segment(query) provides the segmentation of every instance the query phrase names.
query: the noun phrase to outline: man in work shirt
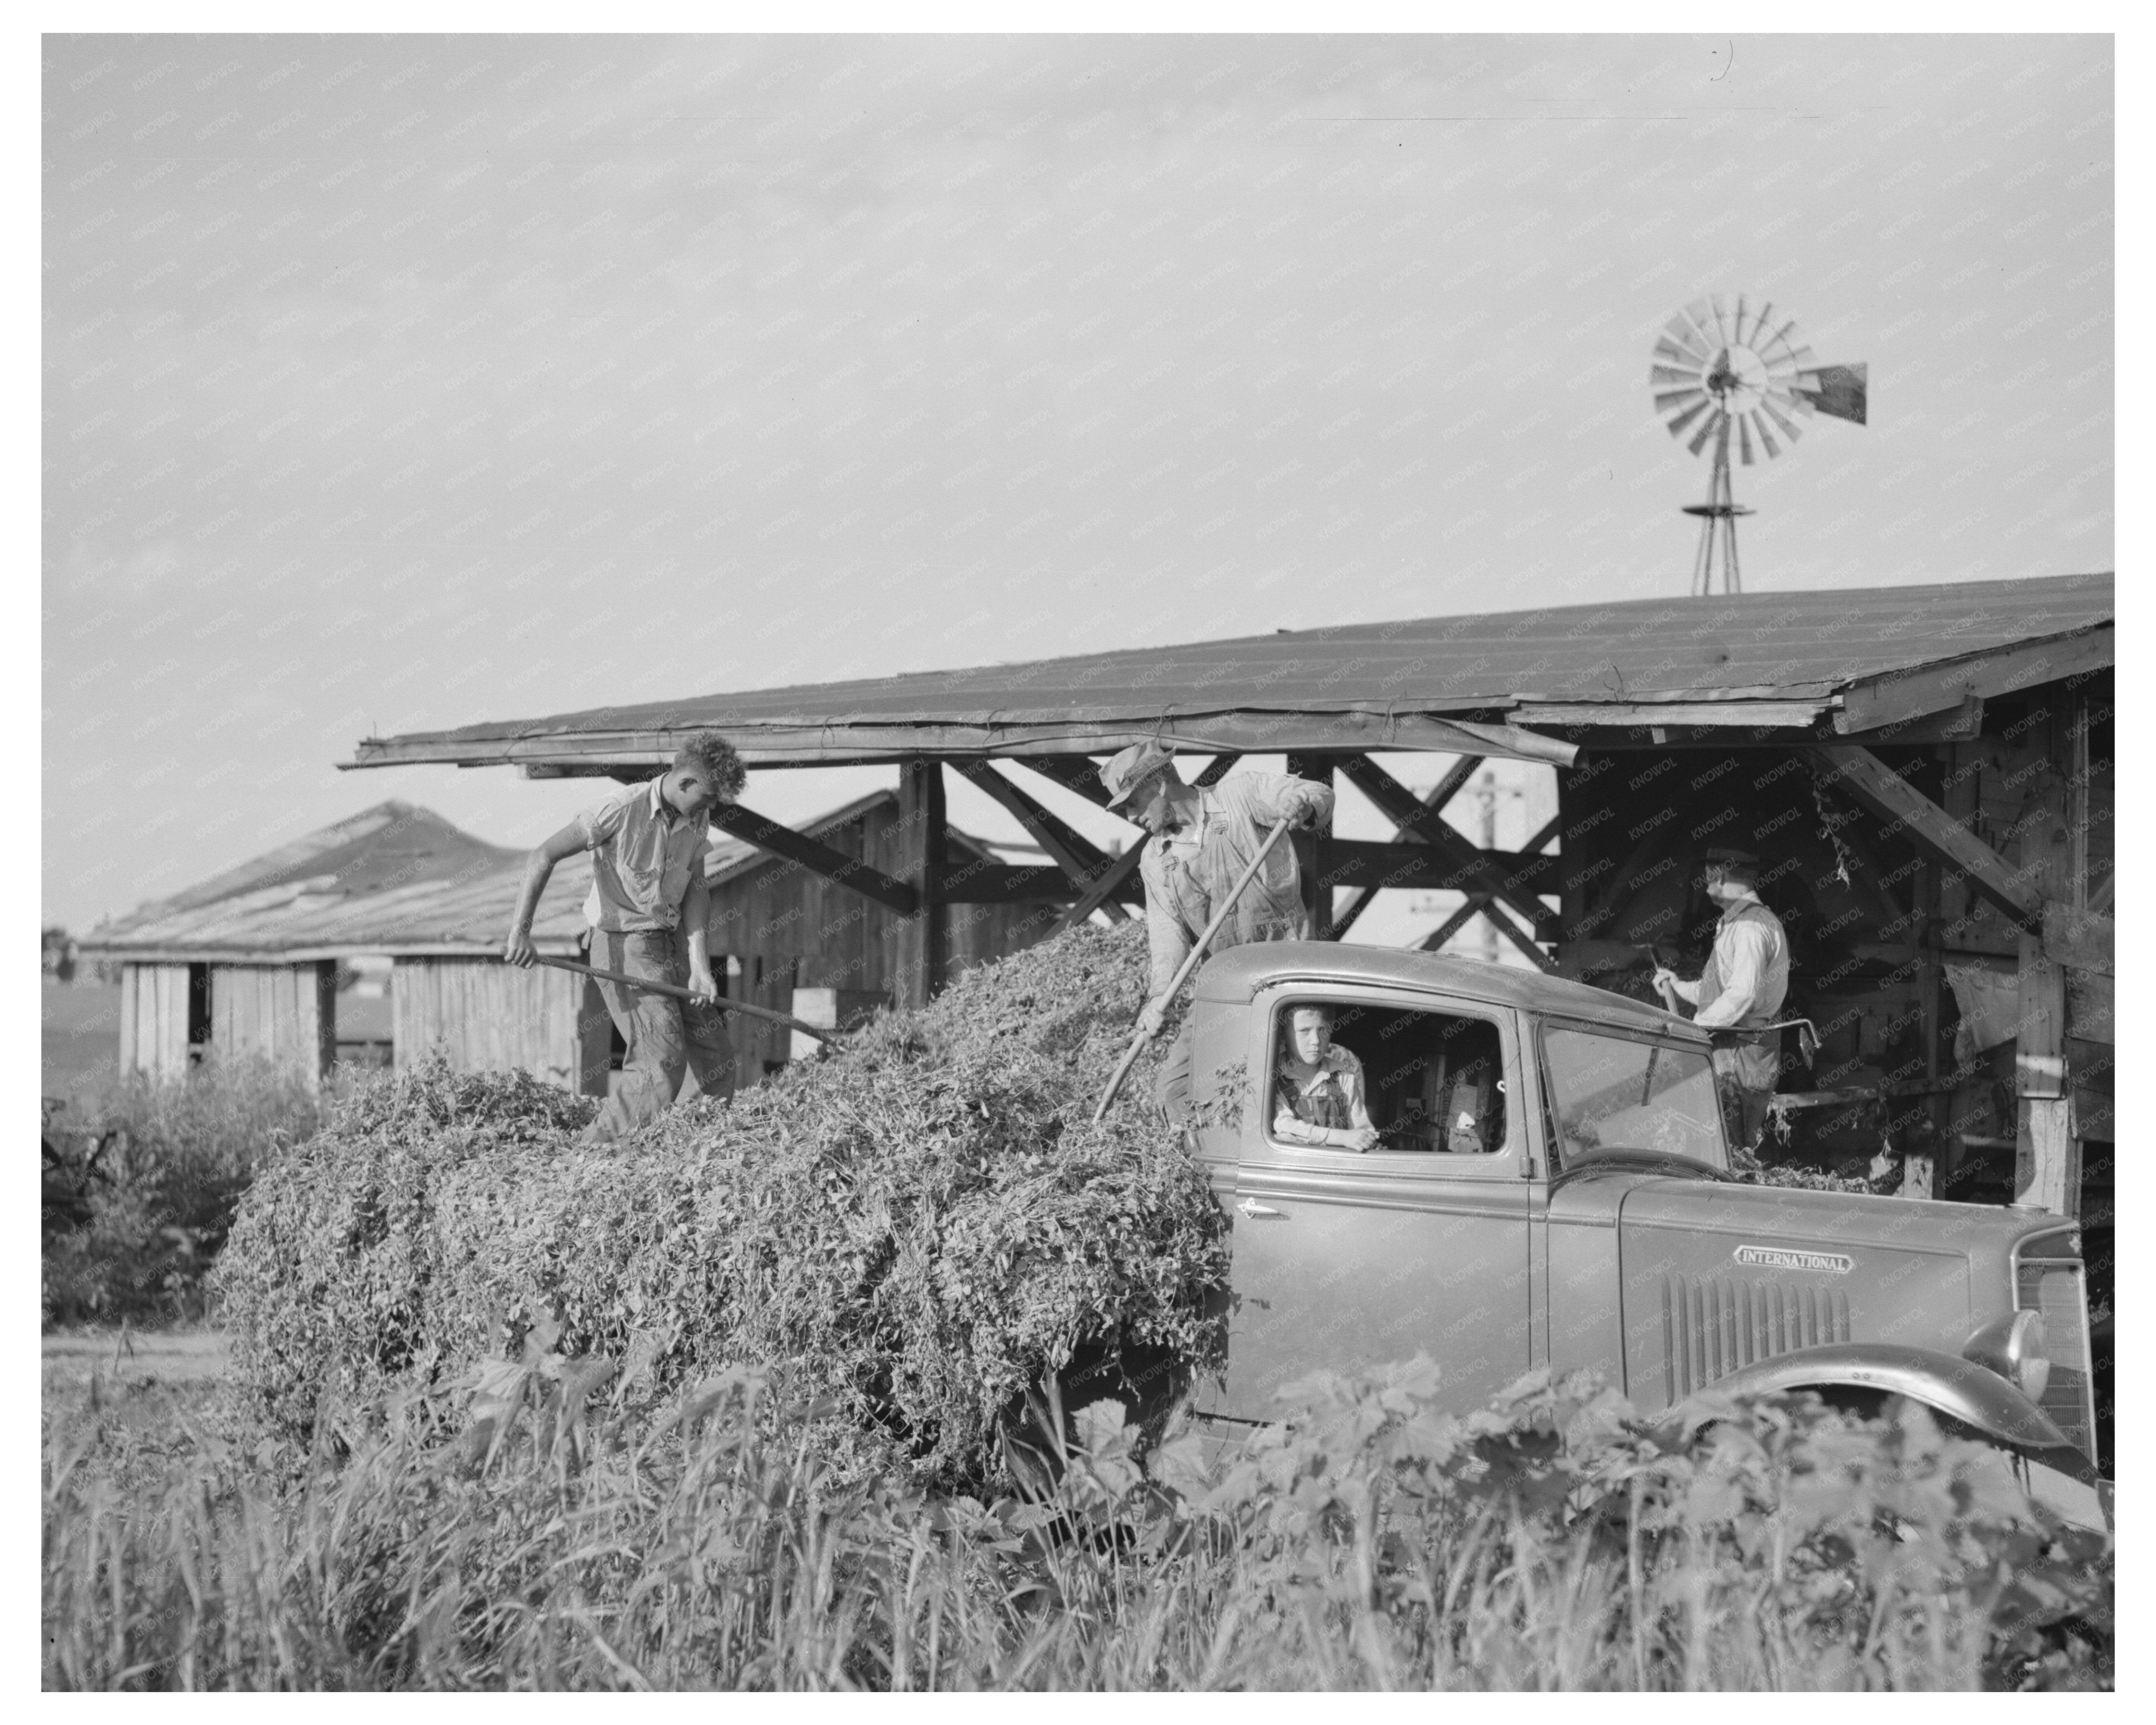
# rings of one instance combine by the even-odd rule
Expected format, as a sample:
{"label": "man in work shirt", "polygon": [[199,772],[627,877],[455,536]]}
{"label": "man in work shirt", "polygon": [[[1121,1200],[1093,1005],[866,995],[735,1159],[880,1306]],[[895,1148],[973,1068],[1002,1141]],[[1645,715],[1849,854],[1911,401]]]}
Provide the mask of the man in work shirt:
{"label": "man in work shirt", "polygon": [[[1122,809],[1150,834],[1139,864],[1146,895],[1151,974],[1150,997],[1137,1023],[1148,1039],[1158,1036],[1171,1003],[1167,992],[1178,968],[1279,819],[1312,827],[1330,819],[1335,798],[1330,787],[1287,775],[1240,773],[1209,788],[1187,785],[1177,776],[1168,749],[1148,741],[1122,750],[1101,769],[1110,809]],[[1299,865],[1291,845],[1276,845],[1214,938],[1211,952],[1254,942],[1307,938],[1311,929],[1302,901]],[[1188,1031],[1186,1025],[1161,1066],[1154,1094],[1172,1120],[1179,1122],[1188,1111],[1190,1086]]]}
{"label": "man in work shirt", "polygon": [[593,853],[593,886],[585,906],[593,966],[687,988],[698,998],[689,1002],[603,980],[598,983],[606,1007],[629,1048],[620,1084],[588,1131],[596,1142],[619,1138],[655,1117],[674,1101],[688,1070],[709,1095],[731,1096],[735,1082],[733,1055],[721,1016],[708,949],[709,892],[703,878],[709,812],[716,803],[738,799],[746,776],[737,753],[721,735],[707,731],[689,737],[663,777],[629,788],[587,810],[531,852],[504,957],[511,964],[527,968],[537,961],[530,933],[532,917],[555,864],[581,850]]}
{"label": "man in work shirt", "polygon": [[1712,850],[1707,854],[1705,872],[1707,894],[1723,908],[1710,958],[1699,980],[1686,983],[1659,965],[1653,980],[1670,1011],[1676,1012],[1679,1000],[1696,1005],[1693,1022],[1716,1032],[1712,1057],[1725,1122],[1732,1143],[1754,1149],[1763,1132],[1779,1073],[1779,1033],[1758,1030],[1775,1019],[1787,997],[1789,950],[1782,922],[1757,896],[1758,860],[1743,850]]}

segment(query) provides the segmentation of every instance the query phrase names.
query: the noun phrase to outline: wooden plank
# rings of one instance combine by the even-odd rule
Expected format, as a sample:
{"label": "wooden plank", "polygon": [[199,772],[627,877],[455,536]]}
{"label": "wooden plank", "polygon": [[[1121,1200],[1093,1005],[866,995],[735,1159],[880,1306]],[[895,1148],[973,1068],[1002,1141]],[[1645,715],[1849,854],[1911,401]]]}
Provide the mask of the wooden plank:
{"label": "wooden plank", "polygon": [[1953,708],[1896,721],[1876,727],[1845,733],[1847,741],[1868,746],[1933,744],[1974,741],[1981,736],[1985,703],[1977,696],[1968,696]]}
{"label": "wooden plank", "polygon": [[2086,912],[2076,912],[2070,904],[2051,899],[2044,904],[2042,916],[2042,945],[2046,956],[2069,968],[2108,978],[2114,974],[2115,951],[2115,923],[2108,917]]}
{"label": "wooden plank", "polygon": [[1507,716],[1518,725],[1574,725],[1640,726],[1744,726],[1779,729],[1808,728],[1831,707],[1829,701],[1758,701],[1604,703],[1523,702]]}
{"label": "wooden plank", "polygon": [[1965,699],[1997,696],[2114,664],[2114,627],[2107,624],[2078,634],[2029,643],[1943,664],[1936,662],[1865,680],[1845,691],[1833,724],[1838,734],[1863,732],[1958,707]]}
{"label": "wooden plank", "polygon": [[947,824],[941,761],[924,757],[909,760],[901,766],[896,837],[916,906],[901,927],[896,997],[901,1008],[923,1007],[941,991],[947,970],[948,922],[941,893],[948,869]]}
{"label": "wooden plank", "polygon": [[2115,979],[2094,971],[2064,970],[2064,1014],[2066,1035],[2075,1039],[2107,1045],[2115,1045]]}
{"label": "wooden plank", "polygon": [[1045,901],[1067,904],[1081,891],[1060,867],[1010,865],[978,860],[962,863],[944,877],[942,897],[945,904],[1002,904]]}
{"label": "wooden plank", "polygon": [[871,899],[904,916],[911,916],[920,906],[920,894],[914,886],[886,875],[861,859],[853,858],[740,804],[721,803],[711,814],[712,825]]}
{"label": "wooden plank", "polygon": [[141,994],[141,966],[129,963],[121,966],[120,1006],[119,1009],[120,1070],[124,1075],[136,1070],[139,1045],[136,1018]]}
{"label": "wooden plank", "polygon": [[1824,745],[1817,752],[1830,769],[1829,778],[1886,823],[1889,832],[1898,832],[2022,926],[2040,926],[2043,903],[2035,891],[1992,850],[1861,745]]}
{"label": "wooden plank", "polygon": [[961,773],[1014,816],[1075,885],[1081,890],[1112,864],[1113,859],[1029,796],[984,760],[957,762]]}

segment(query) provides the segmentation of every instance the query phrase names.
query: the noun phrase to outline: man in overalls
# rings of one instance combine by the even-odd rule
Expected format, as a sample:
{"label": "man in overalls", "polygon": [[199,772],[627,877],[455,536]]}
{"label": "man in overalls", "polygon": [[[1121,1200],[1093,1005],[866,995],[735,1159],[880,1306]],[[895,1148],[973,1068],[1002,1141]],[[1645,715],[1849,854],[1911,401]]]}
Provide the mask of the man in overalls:
{"label": "man in overalls", "polygon": [[1687,983],[1658,965],[1653,980],[1670,1011],[1676,1012],[1678,1000],[1695,1005],[1694,1023],[1713,1032],[1712,1064],[1727,1133],[1732,1145],[1755,1150],[1764,1127],[1779,1072],[1779,1032],[1759,1029],[1775,1020],[1787,996],[1789,949],[1783,924],[1757,896],[1758,858],[1747,851],[1719,849],[1708,851],[1705,866],[1706,893],[1723,908],[1710,957],[1699,980]]}
{"label": "man in overalls", "polygon": [[[1148,742],[1127,747],[1100,769],[1110,809],[1123,810],[1152,835],[1141,857],[1151,960],[1150,997],[1137,1022],[1148,1039],[1159,1035],[1171,1004],[1167,988],[1183,959],[1279,819],[1312,827],[1330,819],[1335,799],[1332,788],[1296,777],[1254,772],[1234,773],[1210,788],[1185,784],[1175,772],[1169,751]],[[1299,867],[1292,848],[1285,842],[1274,847],[1213,941],[1214,952],[1253,942],[1309,938],[1309,922],[1302,902]],[[1171,1121],[1180,1124],[1188,1111],[1191,1054],[1187,1024],[1160,1065],[1154,1096]]]}

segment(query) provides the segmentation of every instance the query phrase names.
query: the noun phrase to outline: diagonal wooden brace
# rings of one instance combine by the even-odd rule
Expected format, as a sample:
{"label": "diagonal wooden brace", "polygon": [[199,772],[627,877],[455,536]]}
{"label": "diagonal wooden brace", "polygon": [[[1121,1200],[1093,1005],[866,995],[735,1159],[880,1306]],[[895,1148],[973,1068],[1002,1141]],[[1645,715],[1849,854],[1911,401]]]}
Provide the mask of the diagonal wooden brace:
{"label": "diagonal wooden brace", "polygon": [[919,895],[911,884],[891,878],[860,859],[851,857],[742,805],[721,803],[711,811],[710,822],[722,830],[880,903],[902,916],[912,916],[919,907]]}
{"label": "diagonal wooden brace", "polygon": [[1963,880],[2016,923],[2033,933],[2041,933],[2044,906],[2040,891],[1974,834],[1861,745],[1845,744],[1820,746],[1816,753],[1825,765],[1821,773],[1883,821],[1889,831],[1902,834],[1917,850]]}

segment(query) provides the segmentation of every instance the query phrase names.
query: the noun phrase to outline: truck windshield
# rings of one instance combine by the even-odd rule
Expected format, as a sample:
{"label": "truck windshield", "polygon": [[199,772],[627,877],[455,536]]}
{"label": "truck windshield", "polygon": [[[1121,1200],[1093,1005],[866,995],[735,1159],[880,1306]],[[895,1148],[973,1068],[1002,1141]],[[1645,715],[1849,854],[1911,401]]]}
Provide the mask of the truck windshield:
{"label": "truck windshield", "polygon": [[1724,1165],[1721,1117],[1709,1057],[1704,1051],[1553,1027],[1545,1029],[1543,1042],[1561,1162],[1565,1167],[1602,1152],[1645,1150],[1681,1157],[1719,1168]]}

